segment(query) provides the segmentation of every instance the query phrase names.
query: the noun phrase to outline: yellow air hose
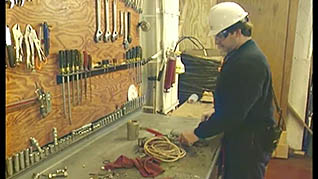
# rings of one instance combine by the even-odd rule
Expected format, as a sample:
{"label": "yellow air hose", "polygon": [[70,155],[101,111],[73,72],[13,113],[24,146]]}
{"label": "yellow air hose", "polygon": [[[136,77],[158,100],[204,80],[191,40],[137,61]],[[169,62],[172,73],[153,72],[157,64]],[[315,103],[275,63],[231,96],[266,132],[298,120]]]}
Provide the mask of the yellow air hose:
{"label": "yellow air hose", "polygon": [[167,137],[163,136],[155,136],[145,141],[144,148],[145,153],[161,161],[166,162],[173,162],[178,160],[179,159],[183,158],[186,154],[185,150],[179,147],[170,141]]}

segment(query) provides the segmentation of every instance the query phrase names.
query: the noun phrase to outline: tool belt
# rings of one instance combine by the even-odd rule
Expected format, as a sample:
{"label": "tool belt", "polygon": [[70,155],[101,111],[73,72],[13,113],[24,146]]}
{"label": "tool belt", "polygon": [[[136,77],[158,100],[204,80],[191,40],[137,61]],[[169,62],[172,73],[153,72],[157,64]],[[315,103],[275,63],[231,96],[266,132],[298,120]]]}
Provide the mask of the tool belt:
{"label": "tool belt", "polygon": [[267,152],[272,153],[276,148],[278,144],[282,130],[279,125],[276,124],[268,127],[266,127],[265,132],[263,138],[263,143],[264,151]]}

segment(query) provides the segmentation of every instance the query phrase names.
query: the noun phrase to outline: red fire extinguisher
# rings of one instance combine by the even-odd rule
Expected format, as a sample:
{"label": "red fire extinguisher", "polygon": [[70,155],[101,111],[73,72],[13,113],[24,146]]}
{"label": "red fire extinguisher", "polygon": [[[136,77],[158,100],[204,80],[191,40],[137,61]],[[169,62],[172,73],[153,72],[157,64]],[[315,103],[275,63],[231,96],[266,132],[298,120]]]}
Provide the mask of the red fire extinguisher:
{"label": "red fire extinguisher", "polygon": [[169,90],[173,85],[175,83],[176,67],[176,59],[175,59],[171,57],[168,59],[166,73],[165,77],[164,88],[165,92],[168,92],[168,88]]}

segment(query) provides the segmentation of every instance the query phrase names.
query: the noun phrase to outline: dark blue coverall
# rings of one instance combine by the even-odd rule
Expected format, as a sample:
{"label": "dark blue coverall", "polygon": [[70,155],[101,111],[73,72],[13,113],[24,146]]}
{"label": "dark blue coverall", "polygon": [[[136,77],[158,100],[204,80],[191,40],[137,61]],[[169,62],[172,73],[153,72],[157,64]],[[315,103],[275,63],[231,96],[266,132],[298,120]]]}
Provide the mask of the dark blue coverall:
{"label": "dark blue coverall", "polygon": [[199,138],[204,138],[213,136],[224,132],[223,142],[224,152],[224,179],[263,179],[265,174],[265,168],[271,157],[271,153],[264,151],[264,146],[262,142],[265,136],[265,127],[273,125],[276,122],[273,116],[272,91],[272,80],[270,68],[266,58],[261,50],[253,40],[249,40],[238,48],[227,54],[221,71],[217,80],[214,96],[214,105],[215,111],[207,121],[201,122],[194,132]]}

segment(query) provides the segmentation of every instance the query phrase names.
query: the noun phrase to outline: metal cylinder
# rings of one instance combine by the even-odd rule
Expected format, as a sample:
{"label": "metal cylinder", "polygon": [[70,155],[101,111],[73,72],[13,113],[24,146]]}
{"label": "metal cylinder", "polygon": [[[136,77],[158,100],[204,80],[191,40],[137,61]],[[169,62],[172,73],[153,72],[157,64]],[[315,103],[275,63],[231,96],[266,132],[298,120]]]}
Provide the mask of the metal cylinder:
{"label": "metal cylinder", "polygon": [[40,152],[35,152],[34,155],[34,162],[36,163],[40,161]]}
{"label": "metal cylinder", "polygon": [[12,157],[8,157],[6,160],[6,168],[7,176],[9,177],[13,175],[13,164]]}
{"label": "metal cylinder", "polygon": [[30,161],[30,165],[33,165],[35,162],[35,153],[30,153],[29,155]]}
{"label": "metal cylinder", "polygon": [[127,139],[130,140],[136,140],[138,138],[139,134],[139,121],[133,120],[129,120],[127,123]]}
{"label": "metal cylinder", "polygon": [[49,151],[49,147],[46,147],[44,148],[45,152],[45,156],[48,157],[50,153]]}
{"label": "metal cylinder", "polygon": [[15,154],[13,155],[13,159],[14,173],[16,173],[20,171],[19,156],[18,152],[17,154]]}
{"label": "metal cylinder", "polygon": [[19,160],[20,166],[20,170],[23,170],[25,168],[25,164],[24,153],[22,150],[19,154]]}
{"label": "metal cylinder", "polygon": [[46,157],[45,154],[45,150],[41,151],[43,152],[39,152],[39,156],[40,154],[39,159],[41,160],[45,158]]}
{"label": "metal cylinder", "polygon": [[54,145],[58,145],[57,132],[57,130],[54,126],[53,131],[53,137]]}
{"label": "metal cylinder", "polygon": [[24,153],[25,165],[26,168],[30,166],[30,156],[29,158],[30,151],[28,147],[25,151],[24,149]]}

